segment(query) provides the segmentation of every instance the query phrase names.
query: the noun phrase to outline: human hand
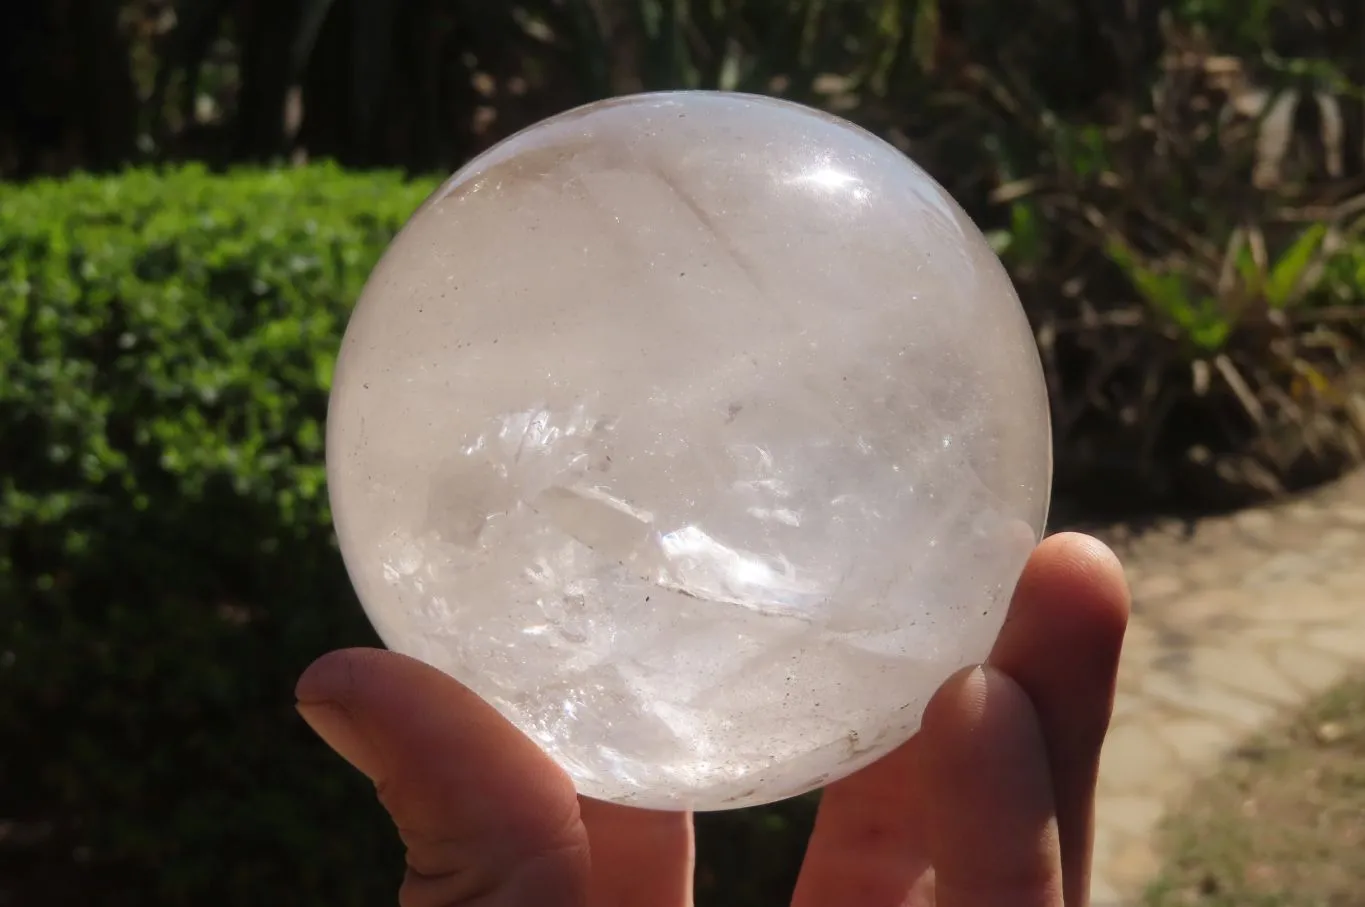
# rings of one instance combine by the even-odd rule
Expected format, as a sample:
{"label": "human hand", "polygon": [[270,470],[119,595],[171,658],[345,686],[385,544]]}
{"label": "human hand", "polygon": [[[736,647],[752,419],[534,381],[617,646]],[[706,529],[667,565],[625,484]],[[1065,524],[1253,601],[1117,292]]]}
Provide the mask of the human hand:
{"label": "human hand", "polygon": [[[1034,553],[1017,587],[1003,631],[986,665],[957,673],[936,692],[916,737],[877,763],[825,789],[793,901],[794,907],[1077,907],[1087,904],[1099,753],[1111,713],[1119,654],[1128,614],[1128,594],[1118,561],[1102,544],[1083,535],[1063,534],[1045,540]],[[296,688],[300,714],[328,744],[373,781],[407,848],[407,873],[399,895],[402,907],[686,907],[692,903],[693,841],[691,815],[637,810],[577,797],[570,779],[538,747],[466,688],[434,669],[392,652],[358,649],[328,653],[305,672]]]}

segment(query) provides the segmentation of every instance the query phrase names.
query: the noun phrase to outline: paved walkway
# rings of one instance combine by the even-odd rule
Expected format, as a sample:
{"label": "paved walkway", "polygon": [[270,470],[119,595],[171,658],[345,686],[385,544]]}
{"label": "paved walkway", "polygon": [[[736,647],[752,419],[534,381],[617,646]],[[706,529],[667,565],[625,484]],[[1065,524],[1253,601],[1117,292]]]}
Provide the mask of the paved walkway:
{"label": "paved walkway", "polygon": [[1216,760],[1254,729],[1334,683],[1355,666],[1365,665],[1365,471],[1300,500],[1185,525],[1171,520],[1140,533],[1119,529],[1098,532],[1124,559],[1134,594],[1134,611],[1120,671],[1118,699],[1101,766],[1093,900],[1095,907],[1133,904],[1157,870],[1151,835],[1165,810],[1191,781],[1215,768]]}

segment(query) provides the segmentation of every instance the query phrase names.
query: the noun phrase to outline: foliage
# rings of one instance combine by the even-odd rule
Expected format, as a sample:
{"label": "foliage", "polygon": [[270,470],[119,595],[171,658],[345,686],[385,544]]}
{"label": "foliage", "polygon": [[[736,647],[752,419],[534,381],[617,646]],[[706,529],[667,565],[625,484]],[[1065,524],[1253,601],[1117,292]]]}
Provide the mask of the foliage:
{"label": "foliage", "polygon": [[[335,550],[323,482],[323,421],[333,361],[350,304],[394,231],[435,184],[386,174],[352,175],[331,167],[214,176],[193,168],[0,187],[0,559],[0,738],[23,744],[0,748],[0,821],[0,903],[149,905],[273,903],[355,905],[391,902],[402,863],[394,837],[365,784],[313,738],[290,708],[293,682],[308,662],[331,647],[374,644]],[[743,896],[749,905],[790,887],[812,815],[810,798],[775,807],[759,818],[737,814],[704,817],[699,895]]]}
{"label": "foliage", "polygon": [[[1361,308],[1353,261],[1365,173],[1365,7],[1348,0],[1144,0],[1127,4],[1034,0],[984,12],[969,0],[530,0],[493,4],[454,0],[278,0],[125,0],[120,17],[72,21],[62,5],[16,7],[12,39],[63,52],[16,54],[15,75],[28,85],[70,86],[84,83],[42,61],[124,56],[131,94],[68,107],[76,112],[136,109],[136,129],[113,134],[107,120],[73,122],[20,160],[19,171],[70,166],[69,148],[93,163],[192,157],[215,163],[331,158],[353,166],[402,166],[413,172],[447,171],[516,129],[577,103],[640,89],[703,87],[778,94],[840,112],[897,144],[927,166],[990,232],[1030,309],[1053,389],[1059,492],[1090,503],[1220,506],[1296,488],[1334,474],[1362,457]],[[97,38],[111,45],[102,56],[82,50]]]}
{"label": "foliage", "polygon": [[[328,167],[217,178],[193,168],[0,188],[0,603],[0,739],[0,802],[17,831],[5,839],[0,899],[13,903],[378,903],[393,896],[392,872],[357,877],[344,867],[394,856],[387,829],[360,785],[333,765],[291,712],[291,684],[306,663],[329,646],[370,640],[332,545],[322,469],[322,425],[331,365],[349,306],[379,253],[427,189],[390,175],[350,176]],[[47,861],[65,854],[72,864],[58,871]]]}
{"label": "foliage", "polygon": [[[1021,26],[972,41],[954,77],[941,65],[924,104],[980,142],[948,143],[927,124],[907,129],[907,148],[964,199],[990,234],[1030,309],[1052,390],[1059,490],[1096,505],[1225,506],[1317,482],[1360,460],[1362,431],[1362,287],[1348,276],[1360,255],[1361,162],[1352,142],[1359,142],[1361,48],[1331,30],[1359,37],[1365,24],[1361,9],[1338,4],[1229,6],[1210,3],[1141,4],[1089,20],[1064,4],[1038,3],[1031,16],[1057,15],[1070,40],[1041,43]],[[1058,77],[1046,58],[1058,44],[1091,46],[1091,55],[1069,59]],[[1336,114],[1350,127],[1332,138],[1326,124]]]}

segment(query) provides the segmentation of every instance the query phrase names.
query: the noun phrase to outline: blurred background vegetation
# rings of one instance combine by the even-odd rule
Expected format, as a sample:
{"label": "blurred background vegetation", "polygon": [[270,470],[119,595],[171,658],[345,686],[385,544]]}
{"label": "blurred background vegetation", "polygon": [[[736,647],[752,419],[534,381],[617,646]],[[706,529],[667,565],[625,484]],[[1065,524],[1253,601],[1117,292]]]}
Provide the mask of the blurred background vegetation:
{"label": "blurred background vegetation", "polygon": [[[372,642],[331,540],[322,470],[322,424],[333,356],[350,305],[384,245],[439,177],[514,130],[579,103],[644,88],[724,88],[784,96],[835,111],[873,130],[920,161],[971,211],[1009,267],[1034,322],[1053,397],[1062,514],[1231,506],[1319,482],[1360,461],[1365,433],[1365,5],[1355,0],[632,0],[49,0],[0,6],[0,690],[0,905],[376,904],[392,902],[402,859],[368,790],[300,727],[289,696],[294,677],[325,648]],[[785,904],[813,807],[809,798],[764,810],[704,817],[698,900],[711,906]]]}

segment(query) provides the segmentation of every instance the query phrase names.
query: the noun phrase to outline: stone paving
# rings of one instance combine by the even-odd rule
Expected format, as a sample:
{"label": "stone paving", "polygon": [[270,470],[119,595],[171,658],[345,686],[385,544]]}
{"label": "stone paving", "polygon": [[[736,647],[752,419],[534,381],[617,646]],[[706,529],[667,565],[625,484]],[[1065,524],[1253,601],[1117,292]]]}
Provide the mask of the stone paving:
{"label": "stone paving", "polygon": [[1187,784],[1214,769],[1218,758],[1256,728],[1339,680],[1354,667],[1365,665],[1365,471],[1298,500],[1187,524],[1170,520],[1144,529],[1089,530],[1111,544],[1123,559],[1134,594],[1133,616],[1124,649],[1114,719],[1102,758],[1097,811],[1096,856],[1092,899],[1095,907],[1134,904],[1158,868],[1151,835],[1169,804],[1177,802]]}

